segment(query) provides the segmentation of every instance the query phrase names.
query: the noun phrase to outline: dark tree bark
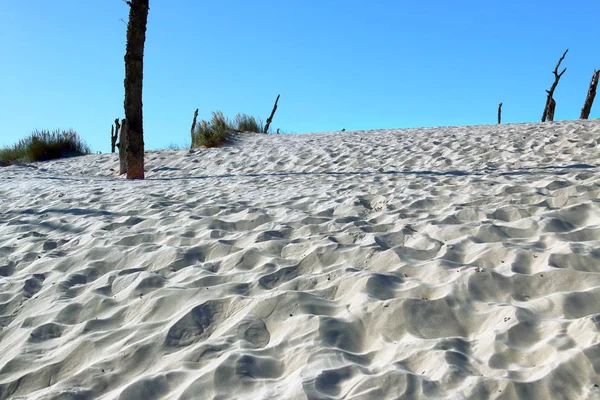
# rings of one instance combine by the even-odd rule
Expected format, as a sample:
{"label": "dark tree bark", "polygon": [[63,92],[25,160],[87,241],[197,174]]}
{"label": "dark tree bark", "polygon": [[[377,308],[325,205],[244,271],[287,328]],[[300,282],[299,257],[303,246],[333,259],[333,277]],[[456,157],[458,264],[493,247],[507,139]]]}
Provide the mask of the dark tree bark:
{"label": "dark tree bark", "polygon": [[600,75],[600,70],[595,70],[593,74],[587,96],[583,107],[581,112],[580,119],[588,119],[595,97],[599,79]]}
{"label": "dark tree bark", "polygon": [[117,140],[119,136],[119,132],[120,126],[118,118],[116,120],[115,118],[115,123],[111,128],[111,153],[115,153],[117,144]]}
{"label": "dark tree bark", "polygon": [[501,124],[501,112],[503,103],[501,102],[500,101],[498,108],[498,124]]}
{"label": "dark tree bark", "polygon": [[277,104],[280,97],[280,94],[278,94],[274,106],[270,115],[266,122],[265,128],[264,129],[264,133],[267,133],[272,122],[272,120],[277,109]]}
{"label": "dark tree bark", "polygon": [[194,113],[193,120],[191,128],[191,148],[194,148],[195,146],[195,137],[194,133],[197,121],[198,111],[200,110],[196,109]]}
{"label": "dark tree bark", "polygon": [[124,106],[126,122],[122,128],[126,131],[127,143],[125,149],[122,142],[120,150],[126,150],[127,179],[144,179],[144,154],[142,98],[143,68],[143,61],[147,19],[149,8],[149,0],[131,0],[126,2],[130,6],[129,21],[127,29],[127,39],[125,59],[125,95]]}
{"label": "dark tree bark", "polygon": [[553,121],[554,111],[554,107],[552,110],[552,119],[549,118],[549,114],[551,103],[555,108],[555,102],[553,98],[553,95],[558,83],[561,76],[563,75],[567,68],[564,68],[562,72],[558,73],[558,69],[561,63],[564,59],[568,51],[568,48],[559,60],[553,72],[555,79],[550,89],[546,91],[547,93],[547,98],[545,107],[542,118],[542,122],[545,122],[547,118],[549,121]]}
{"label": "dark tree bark", "polygon": [[547,118],[547,120],[551,122],[554,121],[554,115],[556,104],[555,100],[552,98],[550,98],[550,103],[548,107]]}
{"label": "dark tree bark", "polygon": [[121,125],[121,130],[119,142],[118,146],[119,150],[120,171],[120,175],[127,173],[127,153],[125,149],[128,147],[128,135],[127,124],[125,119],[123,119]]}

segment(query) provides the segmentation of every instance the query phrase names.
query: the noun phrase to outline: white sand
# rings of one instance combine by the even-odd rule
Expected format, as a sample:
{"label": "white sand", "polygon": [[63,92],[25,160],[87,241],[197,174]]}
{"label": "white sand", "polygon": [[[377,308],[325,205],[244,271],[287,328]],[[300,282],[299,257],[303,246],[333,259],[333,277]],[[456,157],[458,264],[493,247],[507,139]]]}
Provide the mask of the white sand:
{"label": "white sand", "polygon": [[600,120],[549,123],[288,135],[238,135],[230,146],[214,149],[147,152],[147,180],[130,182],[116,176],[117,155],[92,155],[74,159],[0,168],[0,398],[71,399],[449,399],[600,399],[600,147]]}

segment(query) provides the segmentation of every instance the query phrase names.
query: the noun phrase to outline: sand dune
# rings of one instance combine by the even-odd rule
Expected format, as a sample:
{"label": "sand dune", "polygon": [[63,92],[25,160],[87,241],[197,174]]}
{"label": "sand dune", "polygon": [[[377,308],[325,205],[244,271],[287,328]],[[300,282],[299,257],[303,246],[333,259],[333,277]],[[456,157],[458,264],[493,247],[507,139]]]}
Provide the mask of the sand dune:
{"label": "sand dune", "polygon": [[600,399],[600,148],[600,120],[547,123],[325,133],[301,135],[237,135],[226,148],[147,152],[147,180],[131,182],[117,176],[118,157],[110,154],[0,168],[0,399],[503,399]]}

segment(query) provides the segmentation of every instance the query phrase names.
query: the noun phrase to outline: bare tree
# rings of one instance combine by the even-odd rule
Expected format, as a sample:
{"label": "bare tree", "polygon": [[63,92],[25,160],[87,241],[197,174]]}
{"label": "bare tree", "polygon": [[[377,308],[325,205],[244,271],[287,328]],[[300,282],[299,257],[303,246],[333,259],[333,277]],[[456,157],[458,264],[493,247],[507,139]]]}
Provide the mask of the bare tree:
{"label": "bare tree", "polygon": [[581,112],[580,119],[588,119],[595,97],[599,79],[600,75],[600,70],[594,70],[587,96],[583,107]]}
{"label": "bare tree", "polygon": [[195,140],[194,133],[197,121],[197,118],[199,110],[197,108],[194,113],[193,120],[191,128],[191,148],[194,148],[195,144]]}
{"label": "bare tree", "polygon": [[127,179],[144,179],[144,154],[142,96],[144,47],[145,43],[147,19],[149,8],[149,0],[127,0],[126,3],[130,6],[125,59],[125,95],[124,106],[126,123],[122,125],[122,133],[125,129],[127,139],[125,149],[122,141],[120,151],[126,151]]}
{"label": "bare tree", "polygon": [[498,108],[498,124],[501,124],[501,115],[502,107],[503,103],[501,102],[500,101]]}
{"label": "bare tree", "polygon": [[[550,89],[551,90],[546,90],[547,94],[547,99],[542,118],[542,122],[544,122],[548,119],[549,121],[553,121],[554,117],[554,111],[556,104],[553,98],[553,95],[559,80],[566,70],[568,68],[564,68],[562,72],[558,73],[558,70],[568,51],[567,49],[559,60],[553,72],[555,79]],[[550,107],[552,107],[552,112],[550,117]]]}
{"label": "bare tree", "polygon": [[278,94],[273,108],[271,113],[266,122],[265,128],[264,129],[264,133],[267,133],[272,122],[272,120],[277,109],[277,104],[280,97],[280,94]]}

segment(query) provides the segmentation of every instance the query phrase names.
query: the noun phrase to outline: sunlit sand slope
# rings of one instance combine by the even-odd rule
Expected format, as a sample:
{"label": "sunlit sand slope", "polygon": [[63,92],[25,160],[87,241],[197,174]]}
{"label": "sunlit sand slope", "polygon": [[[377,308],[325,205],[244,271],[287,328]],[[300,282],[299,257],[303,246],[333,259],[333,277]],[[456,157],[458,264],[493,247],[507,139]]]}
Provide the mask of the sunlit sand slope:
{"label": "sunlit sand slope", "polygon": [[224,148],[147,152],[146,181],[129,181],[117,176],[118,155],[109,154],[0,168],[0,398],[71,399],[535,399],[600,399],[600,148],[600,120],[551,123],[281,135],[239,134]]}

